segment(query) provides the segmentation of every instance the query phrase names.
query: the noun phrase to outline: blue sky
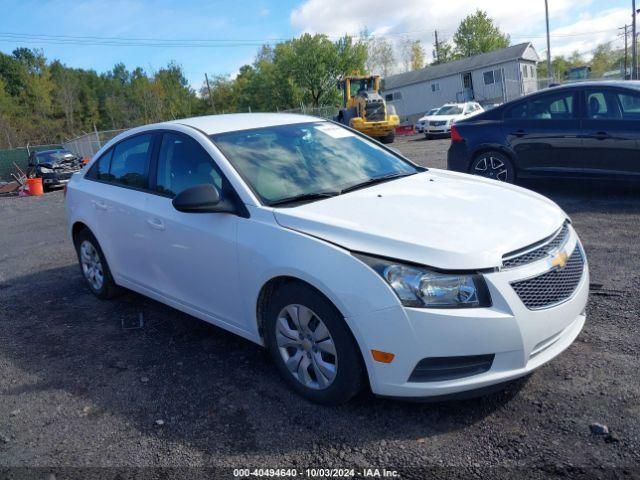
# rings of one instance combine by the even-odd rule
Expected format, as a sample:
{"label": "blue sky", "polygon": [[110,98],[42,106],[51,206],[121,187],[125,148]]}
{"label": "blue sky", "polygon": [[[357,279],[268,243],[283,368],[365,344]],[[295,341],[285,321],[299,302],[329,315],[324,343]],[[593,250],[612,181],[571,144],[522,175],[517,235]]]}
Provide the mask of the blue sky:
{"label": "blue sky", "polygon": [[[0,0],[0,51],[9,53],[18,46],[42,48],[48,59],[57,58],[69,66],[105,71],[122,61],[129,68],[140,66],[151,72],[172,61],[180,63],[193,87],[201,86],[204,74],[234,74],[242,64],[251,62],[261,42],[291,37],[305,31],[326,33],[334,37],[347,33],[356,34],[365,26],[375,34],[385,36],[394,42],[407,38],[419,38],[431,52],[434,29],[438,29],[440,38],[450,38],[462,17],[479,7],[485,9],[512,38],[512,44],[532,40],[540,53],[544,55],[544,0],[488,0],[406,0],[402,3],[383,0],[292,0],[220,1],[185,0],[181,1],[155,0]],[[587,56],[597,43],[611,41],[615,47],[623,43],[615,29],[630,20],[631,0],[549,0],[551,12],[552,54],[565,54],[577,49]],[[144,39],[145,46],[99,45],[100,37],[114,37],[122,39]],[[194,47],[192,40],[210,40],[207,47]],[[149,42],[158,45],[158,40],[172,41],[174,46],[149,46]],[[213,40],[226,40],[233,45],[222,46]],[[80,40],[59,37],[86,37]],[[58,37],[34,38],[33,35]],[[15,34],[32,36],[18,38]]]}

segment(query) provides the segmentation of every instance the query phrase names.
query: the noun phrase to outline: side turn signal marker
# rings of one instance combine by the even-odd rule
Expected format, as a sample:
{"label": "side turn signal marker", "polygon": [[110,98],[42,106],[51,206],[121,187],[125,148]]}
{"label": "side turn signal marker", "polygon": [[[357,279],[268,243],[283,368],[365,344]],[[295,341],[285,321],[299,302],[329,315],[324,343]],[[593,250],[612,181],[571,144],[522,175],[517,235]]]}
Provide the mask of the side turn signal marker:
{"label": "side turn signal marker", "polygon": [[382,363],[391,363],[395,357],[396,356],[392,353],[385,352],[377,350],[371,350],[372,356],[375,361]]}

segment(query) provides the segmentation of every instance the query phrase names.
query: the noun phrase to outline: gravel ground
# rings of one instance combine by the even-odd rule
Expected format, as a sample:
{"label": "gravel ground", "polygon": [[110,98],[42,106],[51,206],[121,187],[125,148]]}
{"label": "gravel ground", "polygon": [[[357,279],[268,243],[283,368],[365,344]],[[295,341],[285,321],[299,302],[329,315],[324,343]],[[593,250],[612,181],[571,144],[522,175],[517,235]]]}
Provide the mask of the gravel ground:
{"label": "gravel ground", "polygon": [[[385,468],[398,470],[403,477],[526,477],[640,478],[640,334],[639,321],[640,196],[637,188],[563,183],[527,185],[554,199],[569,213],[585,245],[591,268],[592,292],[585,329],[573,345],[557,359],[503,391],[480,399],[434,404],[419,404],[379,399],[366,392],[347,405],[336,408],[321,407],[302,400],[284,385],[266,353],[256,345],[132,292],[105,303],[94,298],[83,284],[70,242],[66,239],[62,192],[31,198],[0,198],[1,231],[0,240],[0,478],[45,478],[53,468],[56,478],[95,478],[231,476],[231,468],[275,467],[310,468]],[[443,168],[448,141],[411,136],[399,139],[394,146],[422,165]],[[160,470],[143,467],[226,467],[220,470]],[[596,423],[608,426],[608,434],[592,433]],[[478,205],[500,214],[501,205]],[[63,467],[112,467],[76,471]],[[144,327],[136,328],[139,314],[144,314]]]}

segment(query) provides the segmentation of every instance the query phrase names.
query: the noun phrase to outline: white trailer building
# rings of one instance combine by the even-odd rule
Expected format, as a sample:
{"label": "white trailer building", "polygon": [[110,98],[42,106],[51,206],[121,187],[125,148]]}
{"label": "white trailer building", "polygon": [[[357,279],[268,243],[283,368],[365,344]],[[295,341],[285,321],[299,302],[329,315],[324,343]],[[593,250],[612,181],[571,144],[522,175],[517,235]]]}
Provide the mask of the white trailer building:
{"label": "white trailer building", "polygon": [[537,90],[537,73],[536,68],[539,57],[533,45],[528,42],[454,61],[436,65],[429,65],[422,69],[386,77],[383,81],[382,91],[387,102],[394,106],[402,122],[413,123],[428,110],[450,102],[476,101],[482,104],[502,103]]}

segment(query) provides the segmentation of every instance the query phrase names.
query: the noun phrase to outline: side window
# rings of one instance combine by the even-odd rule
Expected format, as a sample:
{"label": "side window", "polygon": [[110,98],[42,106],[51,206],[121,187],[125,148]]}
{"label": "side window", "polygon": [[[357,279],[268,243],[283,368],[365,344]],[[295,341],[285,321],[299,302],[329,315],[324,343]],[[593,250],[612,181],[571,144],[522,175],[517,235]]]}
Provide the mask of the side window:
{"label": "side window", "polygon": [[87,174],[88,178],[100,180],[105,181],[111,181],[112,177],[109,175],[110,163],[113,150],[114,149],[110,149],[102,155],[98,160],[96,160]]}
{"label": "side window", "polygon": [[630,92],[626,91],[624,92],[617,92],[616,95],[623,119],[630,120],[640,120],[640,93]]}
{"label": "side window", "polygon": [[149,161],[151,151],[152,139],[152,134],[139,135],[123,141],[115,146],[113,151],[109,173],[111,182],[118,184],[143,188],[147,186],[147,181]]}
{"label": "side window", "polygon": [[215,185],[222,191],[222,177],[213,160],[198,142],[186,136],[169,133],[165,133],[163,136],[158,159],[157,174],[157,182],[156,191],[169,196],[174,196],[187,188],[200,184],[210,183]]}
{"label": "side window", "polygon": [[537,96],[526,101],[517,104],[508,109],[505,113],[505,118],[510,119],[541,120],[569,119],[573,118],[573,110],[574,96],[573,92],[561,92],[551,95]]}
{"label": "side window", "polygon": [[587,103],[587,118],[594,119],[611,118],[616,116],[610,108],[612,104],[613,94],[608,91],[588,91],[586,99]]}

